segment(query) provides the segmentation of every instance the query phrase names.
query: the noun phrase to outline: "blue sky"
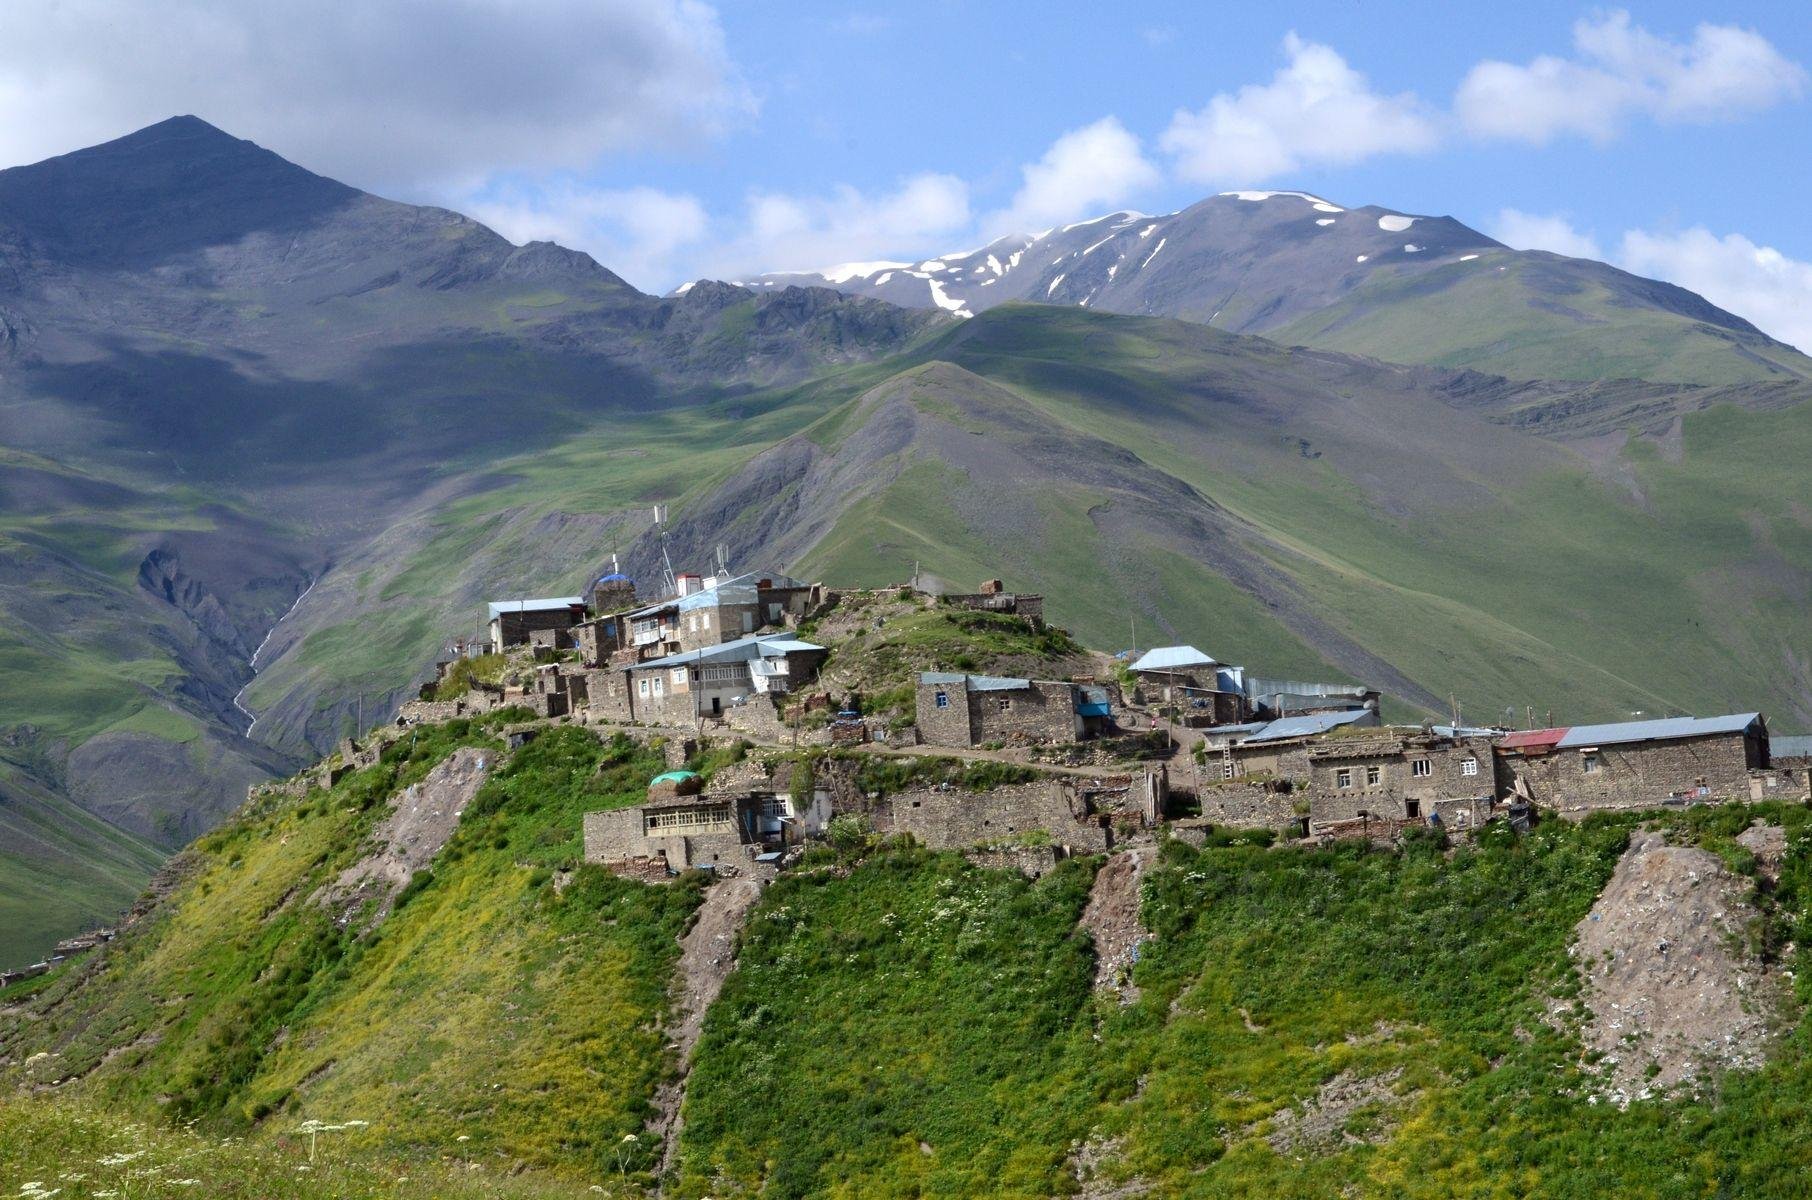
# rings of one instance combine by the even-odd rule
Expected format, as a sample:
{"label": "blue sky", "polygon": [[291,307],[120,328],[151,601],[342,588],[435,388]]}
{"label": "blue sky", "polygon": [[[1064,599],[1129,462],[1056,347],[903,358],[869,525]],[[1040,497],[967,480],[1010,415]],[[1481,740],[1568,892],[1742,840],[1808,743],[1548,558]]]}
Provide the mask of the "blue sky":
{"label": "blue sky", "polygon": [[1636,4],[1614,9],[1559,3],[1089,4],[936,0],[867,6],[764,0],[382,0],[376,3],[72,0],[0,11],[0,107],[23,119],[0,124],[0,163],[34,160],[187,110],[359,187],[472,212],[518,241],[541,235],[582,247],[650,291],[690,278],[939,252],[1120,207],[1167,212],[1217,190],[1257,185],[1303,189],[1343,202],[1454,216],[1513,243],[1587,254],[1692,286],[1786,339],[1812,344],[1812,236],[1802,212],[1812,170],[1812,22],[1798,3]]}

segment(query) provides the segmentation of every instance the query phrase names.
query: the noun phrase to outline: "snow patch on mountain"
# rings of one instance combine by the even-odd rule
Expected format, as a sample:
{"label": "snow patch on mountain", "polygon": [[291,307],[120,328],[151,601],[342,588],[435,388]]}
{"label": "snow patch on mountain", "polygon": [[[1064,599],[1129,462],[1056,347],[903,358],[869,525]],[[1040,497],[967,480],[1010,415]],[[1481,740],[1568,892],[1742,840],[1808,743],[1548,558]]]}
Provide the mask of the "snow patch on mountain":
{"label": "snow patch on mountain", "polygon": [[1394,214],[1387,214],[1379,217],[1377,223],[1379,228],[1387,232],[1401,232],[1410,228],[1418,219],[1417,217]]}

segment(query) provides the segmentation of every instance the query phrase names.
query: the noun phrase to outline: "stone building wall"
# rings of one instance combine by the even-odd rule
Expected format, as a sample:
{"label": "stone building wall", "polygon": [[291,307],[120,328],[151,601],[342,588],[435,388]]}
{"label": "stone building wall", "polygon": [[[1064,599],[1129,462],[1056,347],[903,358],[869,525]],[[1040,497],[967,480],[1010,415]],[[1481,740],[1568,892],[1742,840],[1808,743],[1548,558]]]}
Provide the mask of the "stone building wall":
{"label": "stone building wall", "polygon": [[[1496,792],[1494,750],[1488,738],[1458,740],[1402,736],[1382,738],[1364,737],[1327,739],[1309,750],[1311,821],[1355,819],[1362,809],[1373,816],[1404,820],[1427,816],[1438,802],[1494,798]],[[1427,763],[1427,775],[1415,775],[1416,763]]]}
{"label": "stone building wall", "polygon": [[1080,735],[1080,724],[1075,711],[1075,687],[1069,683],[1033,680],[1027,689],[990,692],[971,692],[969,696],[971,734],[977,744],[997,741],[1012,745],[1076,741]]}
{"label": "stone building wall", "polygon": [[1111,833],[1102,817],[1087,813],[1074,796],[1074,790],[1061,781],[1042,781],[975,792],[952,788],[910,789],[888,796],[873,815],[881,831],[910,833],[922,844],[932,849],[954,849],[1012,841],[1041,831],[1049,834],[1054,843],[1085,854],[1109,849]]}
{"label": "stone building wall", "polygon": [[[1307,743],[1301,740],[1290,740],[1251,746],[1236,745],[1229,748],[1228,753],[1234,764],[1235,778],[1263,775],[1280,780],[1286,779],[1306,783],[1310,775],[1310,767]],[[1203,769],[1205,774],[1222,769],[1220,757],[1212,754]]]}
{"label": "stone building wall", "polygon": [[1245,828],[1261,828],[1284,829],[1297,823],[1300,819],[1295,807],[1306,798],[1293,791],[1287,792],[1258,783],[1236,782],[1200,788],[1200,819],[1208,823]]}
{"label": "stone building wall", "polygon": [[622,671],[595,669],[585,672],[586,711],[595,719],[623,722],[631,721],[635,716],[630,697],[630,686],[626,675]]}
{"label": "stone building wall", "polygon": [[650,836],[645,832],[646,806],[585,813],[582,824],[584,861],[609,865],[653,858],[663,859],[675,873],[697,866],[746,863],[750,857],[743,831],[735,820],[720,827]]}
{"label": "stone building wall", "polygon": [[1602,809],[1654,807],[1672,802],[1711,802],[1748,798],[1750,767],[1759,767],[1759,746],[1736,733],[1667,741],[1603,746],[1596,751],[1596,770],[1587,770],[1587,755],[1578,749],[1560,749],[1546,755],[1505,759],[1511,778],[1521,777],[1530,798],[1538,805],[1571,817]]}
{"label": "stone building wall", "polygon": [[[939,746],[968,747],[974,744],[966,686],[955,683],[920,683],[916,688],[916,719],[921,738],[928,745]],[[940,693],[946,702],[940,707],[937,701]]]}
{"label": "stone building wall", "polygon": [[494,645],[494,650],[530,643],[536,631],[568,631],[583,615],[572,609],[561,609],[501,612],[495,619],[496,627],[502,645]]}

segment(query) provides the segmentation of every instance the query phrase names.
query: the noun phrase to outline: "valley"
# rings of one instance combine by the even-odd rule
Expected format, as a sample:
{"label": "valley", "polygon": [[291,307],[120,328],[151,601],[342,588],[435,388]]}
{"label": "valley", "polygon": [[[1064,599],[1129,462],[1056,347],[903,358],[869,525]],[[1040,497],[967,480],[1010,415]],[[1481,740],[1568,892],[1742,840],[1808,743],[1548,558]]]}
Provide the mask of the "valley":
{"label": "valley", "polygon": [[[1388,274],[1306,289],[1310,232],[1400,246],[1382,208],[1323,214],[1291,194],[1205,200],[1156,261],[1207,253],[1232,220],[1252,296],[1234,334],[1143,282],[1115,313],[1107,301],[997,304],[971,318],[819,289],[697,284],[666,300],[640,294],[588,257],[541,242],[519,248],[458,214],[391,203],[315,175],[190,117],[0,177],[4,565],[0,793],[40,825],[53,798],[103,823],[64,834],[105,864],[109,839],[130,847],[116,880],[19,935],[17,956],[112,915],[151,862],[211,826],[259,779],[286,772],[395,708],[497,592],[560,594],[616,556],[646,577],[661,556],[766,563],[850,585],[1005,574],[1056,597],[1052,618],[1103,650],[1162,637],[1301,672],[1378,680],[1394,713],[1544,711],[1569,720],[1762,704],[1786,730],[1812,724],[1807,517],[1794,499],[1811,432],[1797,357],[1675,289],[1604,275],[1621,323],[1572,322],[1551,349],[1583,370],[1526,371],[1536,358],[1470,355],[1467,338],[1505,343],[1494,313],[1547,314],[1526,292],[1583,287],[1590,268],[1517,255],[1476,303],[1458,283],[1425,299],[1436,253],[1507,256],[1458,224],[1421,217]],[[0,842],[22,900],[65,869],[43,842],[18,833]],[[1106,263],[1147,226],[1118,220],[1052,234],[1063,253]],[[1657,342],[1700,363],[1629,360],[1632,320],[1674,331]],[[1450,342],[1411,351],[1367,324],[1401,310],[1400,328],[1450,331]],[[1320,321],[1329,351],[1253,336]],[[1327,315],[1379,289],[1408,288],[1349,318]]]}

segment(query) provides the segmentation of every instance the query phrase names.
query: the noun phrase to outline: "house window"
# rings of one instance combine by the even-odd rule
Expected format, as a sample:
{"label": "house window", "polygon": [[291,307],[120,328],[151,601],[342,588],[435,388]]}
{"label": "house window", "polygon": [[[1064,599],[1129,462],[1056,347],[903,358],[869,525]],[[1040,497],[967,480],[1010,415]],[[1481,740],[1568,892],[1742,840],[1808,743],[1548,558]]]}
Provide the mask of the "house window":
{"label": "house window", "polygon": [[949,708],[949,699],[947,693],[943,691],[938,691],[935,695],[935,707],[940,709]]}
{"label": "house window", "polygon": [[664,695],[664,679],[657,677],[652,680],[653,694],[656,698]]}
{"label": "house window", "polygon": [[1601,760],[1596,752],[1582,754],[1581,763],[1583,773],[1597,773],[1601,768]]}
{"label": "house window", "polygon": [[1429,777],[1432,772],[1432,763],[1429,759],[1412,760],[1411,767],[1412,777]]}
{"label": "house window", "polygon": [[1012,703],[1011,698],[1000,698],[997,702],[998,711],[1003,712],[1010,711]]}
{"label": "house window", "polygon": [[1336,775],[1336,784],[1338,788],[1345,789],[1352,787],[1352,773],[1350,768],[1342,768],[1337,770]]}
{"label": "house window", "polygon": [[1476,776],[1480,767],[1476,758],[1469,757],[1462,760],[1461,765],[1461,771],[1463,776]]}
{"label": "house window", "polygon": [[711,622],[711,614],[707,611],[699,615],[700,628],[703,630],[709,630]]}
{"label": "house window", "polygon": [[638,694],[644,697],[650,696],[650,681],[646,678],[638,680]]}
{"label": "house window", "polygon": [[1366,766],[1366,785],[1369,787],[1378,786],[1381,780],[1381,770],[1379,766],[1373,765]]}

